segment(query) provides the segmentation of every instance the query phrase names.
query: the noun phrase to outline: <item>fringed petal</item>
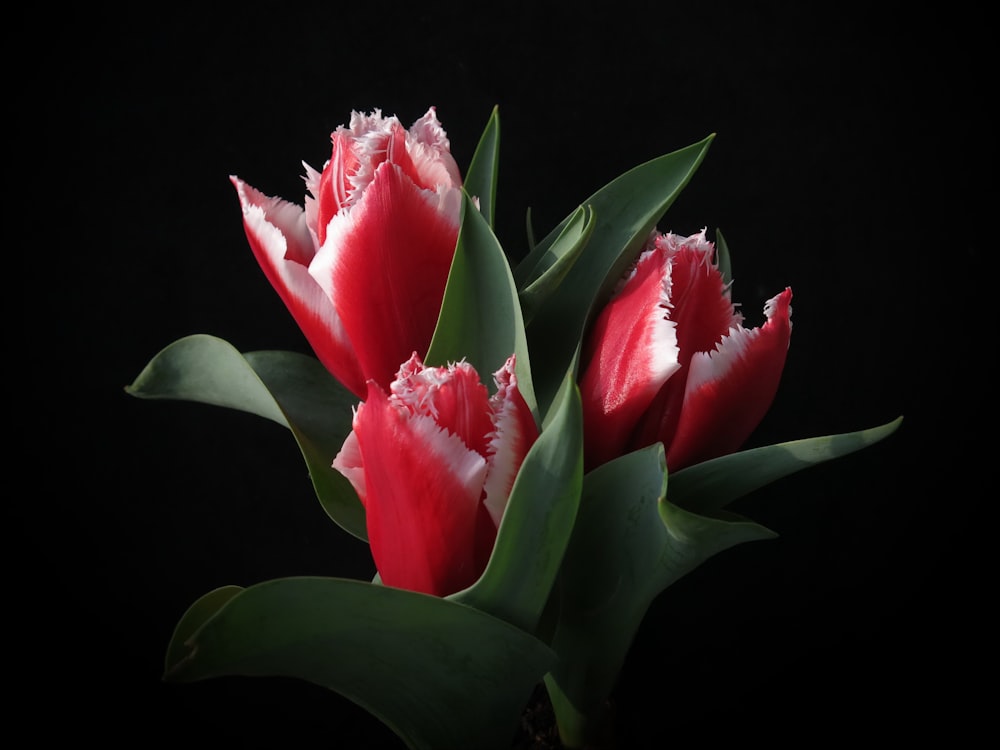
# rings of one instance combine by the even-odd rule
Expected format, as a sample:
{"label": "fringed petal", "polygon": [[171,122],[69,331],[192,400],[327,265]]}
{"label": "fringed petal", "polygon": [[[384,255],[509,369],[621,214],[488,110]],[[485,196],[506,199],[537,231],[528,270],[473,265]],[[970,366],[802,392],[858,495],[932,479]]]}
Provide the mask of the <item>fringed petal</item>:
{"label": "fringed petal", "polygon": [[678,369],[678,351],[675,324],[667,319],[669,276],[667,254],[661,249],[652,249],[642,254],[627,280],[598,316],[588,337],[587,363],[580,383],[584,421],[585,462],[589,469],[621,455],[637,423],[663,385]]}
{"label": "fringed petal", "polygon": [[515,371],[516,358],[512,355],[501,369],[493,375],[498,390],[490,400],[493,428],[490,434],[487,455],[488,467],[484,490],[484,504],[495,526],[498,527],[508,501],[511,490],[523,460],[539,435],[539,431],[530,408],[519,391]]}
{"label": "fringed petal", "polygon": [[435,107],[431,107],[426,114],[415,122],[407,131],[406,148],[414,170],[416,183],[431,190],[437,186],[460,187],[462,182],[458,166],[450,152],[450,142],[444,130],[437,119]]}
{"label": "fringed petal", "polygon": [[481,455],[466,448],[461,439],[442,428],[430,416],[414,415],[407,408],[398,406],[374,383],[370,383],[367,400],[358,409],[354,427],[364,464],[367,498],[366,505],[367,527],[373,557],[384,584],[443,597],[471,585],[482,572],[476,557],[475,542],[480,522],[480,501],[487,463]]}
{"label": "fringed petal", "polygon": [[668,317],[675,324],[678,352],[678,370],[664,385],[656,395],[631,438],[628,449],[636,449],[661,441],[668,446],[679,420],[692,358],[698,353],[712,350],[731,328],[740,324],[742,317],[735,309],[730,297],[730,290],[713,260],[715,249],[702,232],[686,237],[668,233],[656,236],[656,247],[667,254],[669,266]]}
{"label": "fringed petal", "polygon": [[346,331],[332,302],[309,272],[309,264],[315,260],[316,250],[303,209],[282,199],[266,196],[236,177],[231,175],[230,180],[236,189],[241,203],[245,231],[252,250],[267,279],[277,292],[323,365],[346,387],[360,397],[365,393],[364,382]]}
{"label": "fringed petal", "polygon": [[325,242],[308,270],[333,302],[366,378],[373,378],[386,389],[398,368],[414,351],[426,352],[435,328],[457,239],[459,218],[457,197],[442,213],[442,195],[417,188],[398,167],[387,163],[381,166],[359,202],[331,219]]}
{"label": "fringed petal", "polygon": [[667,449],[667,464],[672,471],[738,450],[761,421],[774,399],[785,363],[791,332],[791,288],[784,291],[765,304],[766,323],[759,328],[748,330],[741,326],[733,328],[713,351],[696,354],[692,360],[682,408],[676,431]]}
{"label": "fringed petal", "polygon": [[400,369],[390,387],[391,393],[415,415],[429,416],[463,440],[467,448],[485,456],[488,448],[489,436],[493,429],[488,393],[475,369],[465,361],[445,367],[425,367],[416,352]]}
{"label": "fringed petal", "polygon": [[328,222],[352,202],[352,179],[362,167],[361,162],[354,150],[352,140],[341,128],[331,134],[332,148],[331,157],[325,166],[316,184],[317,217],[316,232],[320,246],[325,242]]}

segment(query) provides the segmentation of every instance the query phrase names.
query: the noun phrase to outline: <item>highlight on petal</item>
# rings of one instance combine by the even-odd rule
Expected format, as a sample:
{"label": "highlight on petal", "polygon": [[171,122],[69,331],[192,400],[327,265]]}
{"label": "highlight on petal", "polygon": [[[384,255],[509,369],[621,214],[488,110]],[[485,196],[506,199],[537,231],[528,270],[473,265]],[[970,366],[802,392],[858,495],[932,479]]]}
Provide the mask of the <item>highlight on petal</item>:
{"label": "highlight on petal", "polygon": [[683,405],[676,431],[667,449],[667,463],[672,471],[738,450],[763,418],[774,399],[785,363],[791,332],[791,288],[786,289],[766,302],[764,310],[767,322],[759,328],[748,330],[740,326],[733,328],[713,351],[696,354],[692,359]]}
{"label": "highlight on petal", "polygon": [[586,364],[580,384],[583,405],[585,454],[587,467],[596,466],[622,454],[639,418],[646,411],[664,384],[679,368],[676,326],[668,317],[670,270],[668,254],[664,248],[653,247],[643,253],[625,281],[597,318],[589,335]]}
{"label": "highlight on petal", "polygon": [[333,303],[309,272],[309,264],[315,260],[316,249],[303,209],[282,199],[266,196],[234,175],[229,178],[236,189],[241,203],[245,232],[252,250],[263,272],[283,301],[320,361],[346,387],[360,397],[365,393],[364,382],[354,349]]}
{"label": "highlight on petal", "polygon": [[378,170],[360,202],[330,219],[326,240],[308,270],[334,304],[348,338],[352,343],[361,371],[387,388],[400,364],[415,350],[425,352],[433,335],[457,240],[460,215],[456,199],[454,214],[440,211],[441,195],[418,188],[397,166],[385,162]]}
{"label": "highlight on petal", "polygon": [[480,501],[487,463],[481,455],[468,449],[459,437],[449,433],[428,416],[412,414],[409,409],[396,404],[372,381],[366,402],[358,407],[355,430],[365,468],[367,497],[366,506],[368,533],[373,557],[384,584],[444,597],[472,584],[480,574],[475,547],[480,515]]}

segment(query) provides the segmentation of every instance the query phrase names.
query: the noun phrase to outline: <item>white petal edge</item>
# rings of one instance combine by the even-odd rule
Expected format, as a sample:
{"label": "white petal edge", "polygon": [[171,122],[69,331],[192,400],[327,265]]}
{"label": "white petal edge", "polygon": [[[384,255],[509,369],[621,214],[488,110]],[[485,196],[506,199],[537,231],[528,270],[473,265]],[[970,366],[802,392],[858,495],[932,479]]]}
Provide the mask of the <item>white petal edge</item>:
{"label": "white petal edge", "polygon": [[237,178],[233,179],[238,191],[248,231],[259,241],[272,268],[284,286],[310,314],[323,321],[331,336],[343,346],[350,348],[343,325],[329,296],[309,270],[316,262],[318,254],[313,256],[309,267],[295,261],[287,260],[288,247],[285,233],[268,218],[269,214],[278,216],[285,227],[294,229],[293,237],[302,245],[308,243],[303,252],[309,247],[315,247],[314,239],[306,227],[305,213],[303,209],[282,199],[266,196]]}
{"label": "white petal edge", "polygon": [[[731,328],[711,352],[695,352],[690,363],[690,369],[685,391],[685,397],[707,383],[719,380],[732,369],[735,362],[743,358],[755,339],[761,335],[761,327],[746,329],[742,325]],[[779,294],[767,300],[764,306],[764,314],[768,321],[773,316]]]}

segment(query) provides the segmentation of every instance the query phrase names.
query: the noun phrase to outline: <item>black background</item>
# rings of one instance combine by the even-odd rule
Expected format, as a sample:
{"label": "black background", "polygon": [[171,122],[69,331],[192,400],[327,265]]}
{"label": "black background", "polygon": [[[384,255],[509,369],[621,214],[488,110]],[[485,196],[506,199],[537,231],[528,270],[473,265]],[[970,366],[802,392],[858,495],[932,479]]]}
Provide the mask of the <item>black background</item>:
{"label": "black background", "polygon": [[983,722],[987,704],[976,679],[990,652],[983,456],[991,445],[992,394],[984,374],[995,336],[987,258],[993,255],[996,147],[982,20],[950,3],[945,10],[858,10],[794,3],[613,4],[596,7],[540,3],[446,9],[436,5],[247,7],[212,11],[71,11],[38,54],[56,57],[58,71],[25,88],[32,107],[16,124],[43,136],[51,167],[25,167],[42,181],[27,201],[45,213],[27,232],[22,322],[39,396],[34,399],[26,466],[34,466],[19,508],[11,592],[34,647],[15,648],[24,695],[43,698],[80,736],[143,745],[150,737],[208,737],[251,746],[402,747],[380,724],[341,697],[295,681],[220,679],[195,685],[161,684],[163,652],[175,622],[194,599],[214,587],[302,574],[369,576],[368,550],[328,521],[313,494],[299,452],[288,432],[259,418],[193,404],[140,402],[122,390],[161,347],[188,333],[214,333],[242,349],[309,349],[248,250],[230,173],[268,193],[302,203],[302,159],[319,169],[329,154],[329,133],[356,109],[396,114],[407,126],[434,104],[463,171],[495,104],[502,122],[497,235],[515,259],[522,251],[526,210],[542,235],[595,189],[641,162],[717,134],[704,163],[659,226],[678,233],[722,229],[733,253],[735,299],[755,326],[765,299],[792,285],[794,332],[783,384],[752,445],[859,429],[906,416],[897,434],[866,451],[797,475],[741,500],[736,509],[780,532],[778,540],[744,545],[714,558],[655,601],[631,652],[615,697],[624,718],[647,717],[635,747],[665,747],[669,737],[766,738],[807,742],[823,737],[962,738]]}

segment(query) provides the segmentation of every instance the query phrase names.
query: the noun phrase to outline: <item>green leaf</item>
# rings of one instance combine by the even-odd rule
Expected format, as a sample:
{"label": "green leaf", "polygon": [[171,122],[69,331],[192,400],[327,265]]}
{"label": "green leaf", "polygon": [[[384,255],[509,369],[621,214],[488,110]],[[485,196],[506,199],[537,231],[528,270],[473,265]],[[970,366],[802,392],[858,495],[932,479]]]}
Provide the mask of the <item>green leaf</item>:
{"label": "green leaf", "polygon": [[671,476],[670,499],[675,504],[698,513],[710,514],[738,498],[779,479],[817,464],[847,455],[883,440],[896,431],[904,418],[899,417],[893,421],[870,429],[780,443],[727,455],[682,469]]}
{"label": "green leaf", "polygon": [[528,632],[534,632],[549,596],[570,537],[579,504],[583,472],[582,435],[582,411],[580,397],[571,368],[556,399],[548,421],[521,466],[499,529],[492,556],[484,573],[472,587],[456,594],[452,598],[497,616]]}
{"label": "green leaf", "polygon": [[537,409],[532,382],[532,373],[521,310],[509,265],[500,244],[485,219],[475,207],[468,193],[463,191],[463,210],[461,227],[438,321],[425,361],[428,366],[442,366],[464,359],[474,365],[485,385],[492,387],[492,373],[501,368],[511,354],[516,354],[516,368],[519,390],[533,412]]}
{"label": "green leaf", "polygon": [[169,672],[173,666],[185,658],[189,649],[186,643],[196,632],[230,600],[245,588],[239,586],[227,585],[213,590],[201,596],[195,603],[190,606],[176,626],[166,652],[165,663],[165,672]]}
{"label": "green leaf", "polygon": [[531,274],[534,279],[526,288],[521,290],[519,296],[527,326],[545,300],[557,289],[582,253],[590,238],[595,224],[593,210],[588,206],[581,206],[571,216],[568,222],[544,255],[540,258],[536,267],[537,273]]}
{"label": "green leaf", "polygon": [[526,236],[529,255],[533,251],[537,244],[537,242],[533,228],[531,216],[531,209],[529,206],[526,210],[525,222],[526,226]]}
{"label": "green leaf", "polygon": [[491,116],[476,148],[464,181],[465,190],[479,201],[479,209],[485,219],[488,226],[493,227],[494,223],[496,195],[498,176],[498,159],[500,128],[499,123],[498,107],[494,107]]}
{"label": "green leaf", "polygon": [[265,351],[242,354],[226,341],[209,335],[197,334],[180,339],[161,350],[125,391],[138,398],[184,400],[231,408],[267,418],[291,430],[303,455],[317,496],[326,513],[340,526],[361,540],[367,540],[364,510],[348,480],[330,466],[351,428],[353,407],[357,401],[356,397],[339,384],[315,358],[293,352]]}
{"label": "green leaf", "polygon": [[722,234],[721,230],[716,229],[716,261],[724,283],[729,285],[732,281],[732,275],[731,258],[728,246]]}
{"label": "green leaf", "polygon": [[773,531],[743,519],[721,519],[701,517],[665,501],[667,464],[661,444],[615,459],[586,475],[577,522],[565,556],[557,590],[558,612],[551,644],[559,659],[546,681],[566,747],[582,747],[596,740],[604,728],[606,703],[635,635],[653,599],[667,587],[712,556],[739,543],[773,537]]}
{"label": "green leaf", "polygon": [[[545,413],[559,387],[561,379],[592,314],[610,294],[619,279],[642,249],[658,222],[700,165],[714,136],[710,136],[703,141],[637,166],[599,190],[580,204],[593,208],[595,223],[583,257],[573,264],[557,289],[547,297],[532,319],[528,336],[535,359],[536,391],[541,413]],[[517,288],[526,288],[548,268],[543,259],[574,217],[575,211],[539,242],[517,266],[514,275]]]}
{"label": "green leaf", "polygon": [[[192,633],[182,632],[167,649],[171,658],[164,679],[183,683],[225,675],[294,677],[339,692],[380,719],[413,750],[466,750],[470,748],[509,749],[521,712],[532,690],[552,664],[555,656],[542,642],[499,619],[458,603],[399,589],[344,579],[306,577],[271,580],[236,592]],[[202,599],[191,608],[201,611],[209,607]],[[200,614],[183,617],[181,623],[200,619]]]}

